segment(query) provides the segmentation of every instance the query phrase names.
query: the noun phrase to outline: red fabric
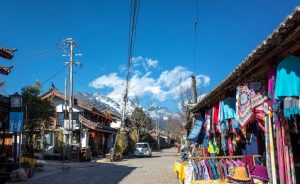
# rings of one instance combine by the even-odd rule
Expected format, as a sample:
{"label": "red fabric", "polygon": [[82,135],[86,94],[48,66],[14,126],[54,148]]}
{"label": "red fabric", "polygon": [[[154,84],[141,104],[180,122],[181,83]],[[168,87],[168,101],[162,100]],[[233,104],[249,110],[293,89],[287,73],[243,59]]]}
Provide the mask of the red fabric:
{"label": "red fabric", "polygon": [[219,103],[218,103],[214,105],[213,108],[213,119],[212,123],[216,125],[219,123],[219,115],[218,117],[219,113]]}
{"label": "red fabric", "polygon": [[245,162],[248,167],[249,165],[249,168],[253,168],[251,167],[255,166],[254,159],[253,155],[245,155],[243,159],[244,159],[244,163]]}
{"label": "red fabric", "polygon": [[230,136],[227,141],[228,141],[228,148],[229,156],[233,156],[234,155],[234,151],[232,145],[232,140]]}
{"label": "red fabric", "polygon": [[212,129],[216,132],[221,132],[220,128],[219,119],[219,108],[220,110],[219,105],[219,103],[218,103],[214,105],[212,111]]}
{"label": "red fabric", "polygon": [[208,157],[209,155],[209,154],[206,148],[203,149],[204,157]]}

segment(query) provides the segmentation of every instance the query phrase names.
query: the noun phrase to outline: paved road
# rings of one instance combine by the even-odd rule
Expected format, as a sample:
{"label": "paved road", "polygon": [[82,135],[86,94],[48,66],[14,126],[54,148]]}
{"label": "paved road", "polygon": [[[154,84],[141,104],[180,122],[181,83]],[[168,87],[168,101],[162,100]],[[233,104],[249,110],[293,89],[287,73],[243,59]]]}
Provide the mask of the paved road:
{"label": "paved road", "polygon": [[119,183],[124,184],[177,184],[179,183],[173,171],[173,162],[179,158],[175,156],[175,148],[170,149],[167,149],[160,152],[153,152],[153,156],[150,158],[139,158],[129,159],[116,163],[106,163],[102,162],[98,163],[71,163],[68,169],[61,170],[61,164],[56,163],[48,164],[46,171],[37,174],[32,178],[27,181],[21,183],[28,184],[51,184],[55,183],[70,184],[107,184],[115,184]]}

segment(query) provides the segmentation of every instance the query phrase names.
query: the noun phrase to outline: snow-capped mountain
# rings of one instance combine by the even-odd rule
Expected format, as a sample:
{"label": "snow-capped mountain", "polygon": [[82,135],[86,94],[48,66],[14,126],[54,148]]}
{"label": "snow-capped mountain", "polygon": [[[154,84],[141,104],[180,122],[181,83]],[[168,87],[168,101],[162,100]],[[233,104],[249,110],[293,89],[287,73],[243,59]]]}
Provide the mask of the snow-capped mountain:
{"label": "snow-capped mountain", "polygon": [[[115,114],[121,116],[122,112],[122,101],[115,101],[115,100],[103,95],[96,93],[92,94],[88,93],[76,93],[74,97],[83,102],[90,104],[94,106],[101,111],[105,111],[106,110],[110,111]],[[166,128],[167,121],[170,116],[175,114],[166,107],[163,107],[156,104],[153,104],[147,108],[144,108],[144,112],[151,117],[151,119],[153,124],[159,123],[159,124],[162,129]],[[129,101],[128,103],[127,110],[126,114],[130,115],[133,111],[135,109],[135,105],[133,104]],[[175,116],[177,116],[176,113]]]}

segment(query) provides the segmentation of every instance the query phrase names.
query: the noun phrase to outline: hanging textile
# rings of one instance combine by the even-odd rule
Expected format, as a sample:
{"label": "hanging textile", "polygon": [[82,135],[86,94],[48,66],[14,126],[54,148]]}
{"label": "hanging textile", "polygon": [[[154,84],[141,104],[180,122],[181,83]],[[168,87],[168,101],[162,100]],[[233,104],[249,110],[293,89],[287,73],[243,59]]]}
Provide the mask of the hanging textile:
{"label": "hanging textile", "polygon": [[220,110],[220,118],[219,116],[220,122],[221,122],[228,119],[234,119],[234,118],[236,114],[236,99],[230,98],[228,98],[221,101]]}
{"label": "hanging textile", "polygon": [[288,150],[289,162],[288,168],[289,166],[290,168],[291,179],[292,183],[296,183],[295,169],[294,165],[294,161],[292,147],[290,136],[290,135],[289,131],[290,132],[289,124],[286,120],[284,123],[285,134],[286,132],[285,137],[286,141]]}
{"label": "hanging textile", "polygon": [[264,116],[268,109],[264,104],[267,100],[265,89],[261,82],[252,82],[249,84],[245,84],[237,88],[237,97],[236,95],[237,103],[237,118],[240,123],[242,128],[244,128],[250,121],[253,117],[262,121],[264,121]]}
{"label": "hanging textile", "polygon": [[284,100],[284,117],[289,118],[287,119],[291,119],[291,115],[296,115],[296,114],[300,115],[300,101],[299,97],[285,97]]}
{"label": "hanging textile", "polygon": [[285,183],[291,183],[291,174],[290,167],[289,150],[287,145],[287,141],[286,137],[287,133],[284,125],[284,121],[282,121],[281,124],[281,128],[283,140],[282,144],[283,144],[284,161],[285,173]]}
{"label": "hanging textile", "polygon": [[266,93],[264,85],[260,82],[250,82],[250,88],[251,92],[250,94],[251,104],[252,108],[254,108],[260,105],[266,101],[267,100]]}
{"label": "hanging textile", "polygon": [[[284,184],[285,182],[285,175],[284,160],[283,145],[283,141],[281,132],[280,121],[276,126],[276,135],[277,153],[278,162],[279,176],[279,182],[280,184]],[[273,113],[273,118],[274,122],[278,121],[277,116],[276,118],[275,113]]]}
{"label": "hanging textile", "polygon": [[270,143],[269,128],[270,124],[268,116],[266,116],[265,123],[265,130],[266,128],[265,135],[265,139],[266,155],[266,163],[268,174],[270,177],[270,183],[272,183],[272,178],[273,180],[272,173],[272,168],[270,152]]}
{"label": "hanging textile", "polygon": [[239,86],[237,92],[237,119],[239,120],[242,127],[246,126],[249,121],[251,120],[253,113],[251,104],[250,95],[251,92],[247,84],[242,86]]}
{"label": "hanging textile", "polygon": [[207,133],[211,131],[211,119],[212,109],[208,109],[205,113],[205,122],[204,127],[205,125],[206,131]]}
{"label": "hanging textile", "polygon": [[219,117],[219,111],[220,103],[218,103],[214,105],[212,111],[212,126],[214,127],[212,127],[215,132],[220,132],[220,128]]}
{"label": "hanging textile", "polygon": [[193,128],[190,133],[187,139],[192,142],[197,142],[199,135],[200,134],[203,123],[203,120],[201,116],[199,116],[196,121],[193,127]]}
{"label": "hanging textile", "polygon": [[300,57],[292,56],[288,56],[285,58],[278,64],[277,69],[276,81],[275,94],[275,99],[279,99],[279,97],[286,97],[299,96],[300,92]]}
{"label": "hanging textile", "polygon": [[272,113],[270,112],[268,112],[267,117],[266,117],[269,124],[268,129],[269,127],[269,132],[270,148],[269,146],[270,151],[271,161],[272,177],[272,183],[275,184],[277,183],[276,174],[275,160],[274,151],[273,134],[273,130],[271,122]]}
{"label": "hanging textile", "polygon": [[269,70],[268,79],[268,93],[267,95],[269,99],[269,105],[272,109],[274,111],[278,110],[278,107],[277,102],[275,98],[275,94],[276,78],[276,68],[271,67]]}

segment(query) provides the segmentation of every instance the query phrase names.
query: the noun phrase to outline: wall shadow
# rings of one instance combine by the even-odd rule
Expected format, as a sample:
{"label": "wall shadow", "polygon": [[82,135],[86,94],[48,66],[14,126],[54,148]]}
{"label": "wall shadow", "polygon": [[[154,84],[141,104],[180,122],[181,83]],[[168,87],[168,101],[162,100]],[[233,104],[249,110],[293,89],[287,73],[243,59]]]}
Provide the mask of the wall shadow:
{"label": "wall shadow", "polygon": [[119,183],[134,170],[137,168],[135,167],[131,167],[127,166],[117,165],[113,163],[98,163],[91,166],[80,166],[76,167],[72,166],[68,169],[63,171],[57,172],[43,176],[44,177],[33,178],[29,179],[25,182],[21,182],[24,184],[50,184],[54,183],[73,184],[94,184],[98,183],[109,184],[115,184]]}

